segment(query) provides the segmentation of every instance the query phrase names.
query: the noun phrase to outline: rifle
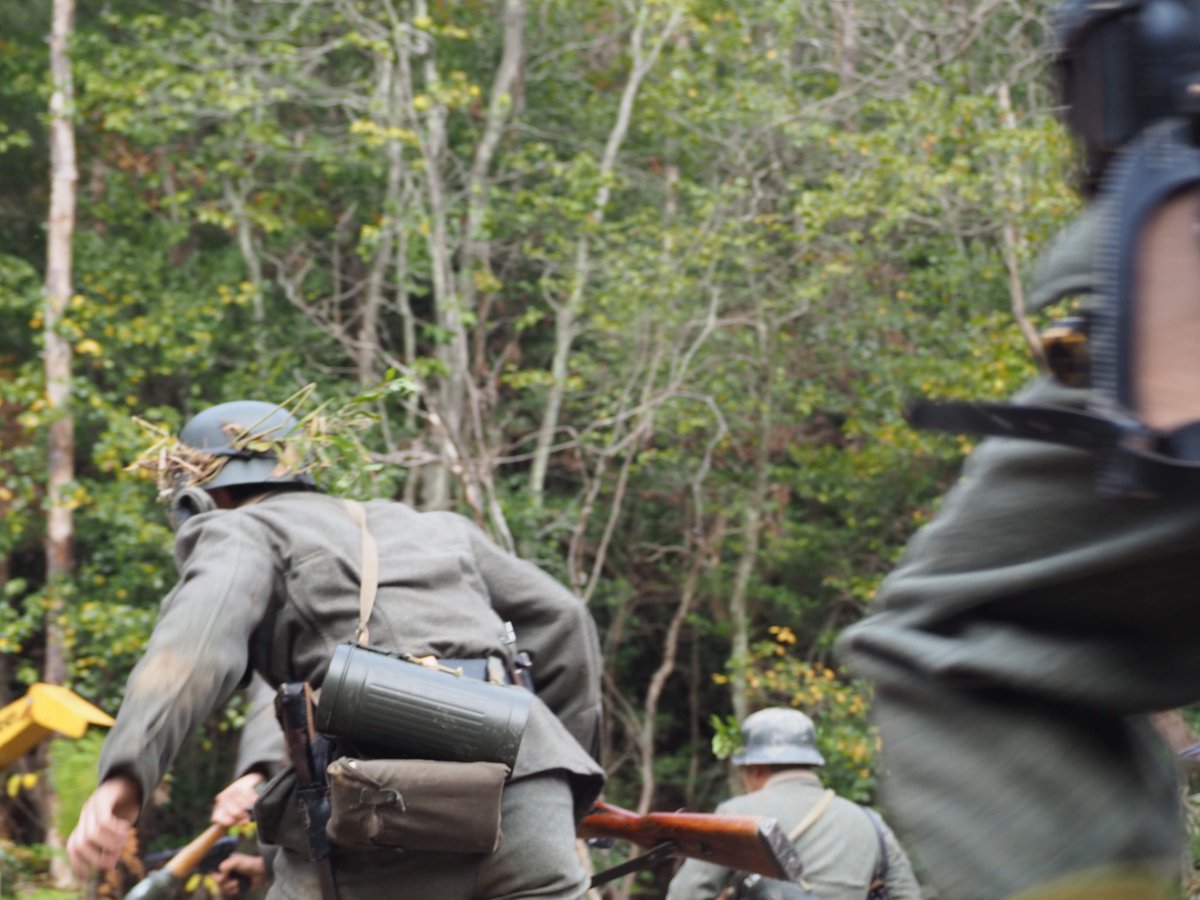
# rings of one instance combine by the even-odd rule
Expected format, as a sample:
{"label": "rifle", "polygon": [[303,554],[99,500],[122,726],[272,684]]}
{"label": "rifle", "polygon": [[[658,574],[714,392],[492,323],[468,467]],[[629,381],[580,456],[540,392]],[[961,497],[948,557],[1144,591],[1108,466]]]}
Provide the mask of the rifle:
{"label": "rifle", "polygon": [[679,812],[653,812],[643,815],[599,801],[577,827],[577,836],[590,839],[618,839],[631,842],[649,852],[595,875],[591,884],[595,886],[673,856],[693,858],[734,869],[787,881],[798,879],[803,867],[794,847],[776,820],[768,817]]}
{"label": "rifle", "polygon": [[314,702],[308,683],[288,683],[281,687],[276,697],[276,713],[283,730],[289,756],[297,777],[300,812],[311,860],[316,861],[322,895],[325,900],[339,900],[330,857],[331,845],[325,830],[330,813],[328,786],[326,770],[329,754],[329,740],[317,734],[314,724]]}
{"label": "rifle", "polygon": [[[165,865],[140,881],[125,896],[126,900],[170,900],[175,897],[184,880],[196,869],[207,870],[215,869],[237,846],[236,839],[223,837],[227,829],[223,826],[213,824],[179,851],[168,851]],[[147,857],[147,863],[153,862],[151,857]]]}

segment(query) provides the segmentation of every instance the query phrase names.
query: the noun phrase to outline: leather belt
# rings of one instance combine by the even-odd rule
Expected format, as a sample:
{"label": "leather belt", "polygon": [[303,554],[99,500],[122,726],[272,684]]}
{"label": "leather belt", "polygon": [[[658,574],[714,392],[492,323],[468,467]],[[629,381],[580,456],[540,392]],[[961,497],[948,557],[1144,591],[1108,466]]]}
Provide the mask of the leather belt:
{"label": "leather belt", "polygon": [[1200,421],[1166,433],[1154,432],[1132,419],[1118,420],[1090,412],[1059,407],[982,403],[959,403],[918,400],[905,409],[905,417],[914,427],[953,433],[965,433],[1048,442],[1097,453],[1101,467],[1097,486],[1108,496],[1160,496],[1178,492],[1200,493]]}
{"label": "leather belt", "polygon": [[478,658],[439,658],[435,660],[440,669],[459,670],[462,676],[490,683],[511,685],[515,682],[503,658],[496,656]]}

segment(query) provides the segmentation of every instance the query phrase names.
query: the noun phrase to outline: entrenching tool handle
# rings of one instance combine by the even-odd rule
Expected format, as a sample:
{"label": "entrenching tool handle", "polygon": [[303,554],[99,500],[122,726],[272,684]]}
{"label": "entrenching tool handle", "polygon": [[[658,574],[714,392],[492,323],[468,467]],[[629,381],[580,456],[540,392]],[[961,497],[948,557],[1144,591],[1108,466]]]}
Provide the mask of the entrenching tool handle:
{"label": "entrenching tool handle", "polygon": [[178,851],[165,865],[137,883],[125,896],[125,900],[172,900],[176,895],[179,886],[188,875],[198,866],[205,856],[227,831],[227,827],[214,824]]}
{"label": "entrenching tool handle", "polygon": [[176,877],[182,879],[192,872],[209,851],[228,830],[226,826],[213,824],[179,851],[165,864],[164,868]]}

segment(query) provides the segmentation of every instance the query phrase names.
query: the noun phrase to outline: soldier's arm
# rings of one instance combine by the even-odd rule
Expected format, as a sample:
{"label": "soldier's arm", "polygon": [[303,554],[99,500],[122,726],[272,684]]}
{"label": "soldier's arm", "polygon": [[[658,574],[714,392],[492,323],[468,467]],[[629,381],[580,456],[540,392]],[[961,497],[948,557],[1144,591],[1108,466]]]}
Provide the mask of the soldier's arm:
{"label": "soldier's arm", "polygon": [[890,828],[881,821],[888,858],[888,869],[886,884],[890,900],[921,900],[922,892],[907,854]]}
{"label": "soldier's arm", "polygon": [[259,788],[286,764],[286,746],[281,728],[275,718],[274,709],[275,692],[263,678],[256,673],[251,678],[246,690],[248,706],[246,720],[240,735],[234,771],[234,781],[220,792],[215,799],[211,817],[212,823],[229,826],[250,822],[252,808],[257,799]]}
{"label": "soldier's arm", "polygon": [[105,741],[100,760],[100,780],[120,774],[135,780],[144,803],[165,773],[185,738],[236,690],[247,668],[250,636],[261,619],[274,590],[275,564],[265,539],[254,524],[245,524],[246,517],[234,512],[221,512],[195,518],[181,529],[176,545],[180,579],[164,603],[144,654],[131,675],[117,719]]}
{"label": "soldier's arm", "polygon": [[252,772],[259,772],[268,780],[287,764],[287,750],[282,731],[275,714],[274,704],[276,693],[275,689],[257,674],[253,674],[246,690],[248,705],[246,719],[240,738],[234,776],[240,777]]}
{"label": "soldier's arm", "polygon": [[103,780],[82,807],[78,821],[67,842],[66,848],[70,865],[76,876],[83,879],[94,869],[108,870],[116,865],[129,837],[131,828],[141,805],[141,794],[136,782],[126,776],[118,775]]}
{"label": "soldier's arm", "polygon": [[563,585],[535,565],[504,551],[473,525],[467,524],[471,548],[495,609],[502,618],[511,622],[516,632],[517,649],[530,651],[534,659],[533,676],[538,695],[551,709],[586,751],[598,758],[601,742],[601,685],[602,663],[595,623],[585,605]]}

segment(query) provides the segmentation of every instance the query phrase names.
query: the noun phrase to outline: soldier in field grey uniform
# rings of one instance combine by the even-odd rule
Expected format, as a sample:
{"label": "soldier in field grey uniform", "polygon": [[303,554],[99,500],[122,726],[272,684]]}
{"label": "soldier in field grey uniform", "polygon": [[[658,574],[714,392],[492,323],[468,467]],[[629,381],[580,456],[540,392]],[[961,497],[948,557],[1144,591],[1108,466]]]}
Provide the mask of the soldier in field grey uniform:
{"label": "soldier in field grey uniform", "polygon": [[[286,473],[273,450],[245,451],[228,439],[229,432],[271,430],[277,442],[297,427],[294,418],[269,404],[240,402],[213,407],[193,419],[181,434],[181,443],[225,459],[223,467],[189,501],[203,511],[182,523],[175,542],[179,581],[165,600],[146,651],[130,678],[116,724],[107,737],[100,760],[100,785],[86,804],[67,847],[75,873],[112,866],[128,829],[189,733],[228,698],[250,671],[274,685],[302,680],[319,687],[334,646],[355,636],[362,554],[360,530],[340,501],[310,488],[310,478]],[[364,898],[574,898],[583,896],[589,881],[575,852],[574,826],[602,787],[603,775],[595,760],[601,729],[600,658],[594,623],[582,603],[542,570],[501,550],[466,518],[447,512],[419,512],[403,504],[381,500],[364,504],[368,526],[378,546],[378,592],[370,622],[372,645],[421,657],[499,659],[511,667],[514,652],[505,623],[512,623],[518,647],[533,654],[537,689],[518,756],[502,796],[502,845],[491,855],[335,849],[331,860],[341,900]],[[281,846],[270,898],[320,898],[318,873],[301,846]]]}
{"label": "soldier in field grey uniform", "polygon": [[[734,757],[748,793],[720,804],[715,812],[732,815],[755,815],[775,818],[789,836],[802,829],[793,839],[803,865],[802,886],[819,900],[866,900],[871,883],[881,878],[891,900],[918,900],[921,894],[909,860],[890,829],[878,815],[825,789],[814,769],[825,763],[817,748],[813,722],[800,711],[783,708],[768,708],[750,715],[743,724],[744,749]],[[667,900],[710,900],[741,890],[732,896],[756,896],[739,887],[740,872],[695,859],[686,860],[670,883]]]}
{"label": "soldier in field grey uniform", "polygon": [[[1184,837],[1173,761],[1145,715],[1200,699],[1200,618],[1196,595],[1200,564],[1200,502],[1183,491],[1136,498],[1103,496],[1096,490],[1097,457],[1061,444],[993,436],[977,446],[932,523],[919,532],[879,591],[874,614],[842,634],[839,649],[851,668],[875,682],[874,712],[883,742],[886,798],[902,835],[946,899],[1176,898]],[[1106,92],[1146,88],[1135,80],[1150,73],[1145,58],[1131,65],[1132,77],[1106,77],[1151,35],[1199,48],[1194,3],[1070,0],[1062,11],[1063,72],[1071,118],[1095,177],[1130,134],[1114,127],[1108,116],[1151,109],[1146,100],[1125,106]],[[1111,198],[1101,193],[1058,241],[1037,271],[1032,300],[1040,306],[1074,295],[1098,313],[1110,234],[1102,224]],[[1110,400],[1102,381],[1074,388],[1042,376],[1016,398],[1016,404],[1094,411]],[[1195,243],[1194,211],[1181,239]],[[1190,302],[1195,311],[1196,280],[1185,276]],[[1173,262],[1189,264],[1187,252]]]}
{"label": "soldier in field grey uniform", "polygon": [[[1173,762],[1147,720],[1133,715],[1185,704],[1200,696],[1200,626],[1192,578],[1200,555],[1200,504],[1184,498],[1139,502],[1104,500],[1095,494],[1095,461],[1083,451],[1023,440],[987,439],[973,452],[934,521],[915,536],[900,564],[879,590],[875,614],[843,632],[838,649],[854,670],[875,683],[873,711],[883,742],[887,799],[902,833],[947,900],[1008,897],[1076,871],[1087,888],[1053,897],[1108,897],[1091,881],[1143,882],[1124,898],[1173,896],[1165,886],[1177,878],[1183,837]],[[1062,244],[1043,273],[1043,285],[1088,275],[1087,250]],[[1084,406],[1087,392],[1042,378],[1018,397],[1023,402]],[[1091,227],[1084,219],[1065,240],[1086,241]]]}

